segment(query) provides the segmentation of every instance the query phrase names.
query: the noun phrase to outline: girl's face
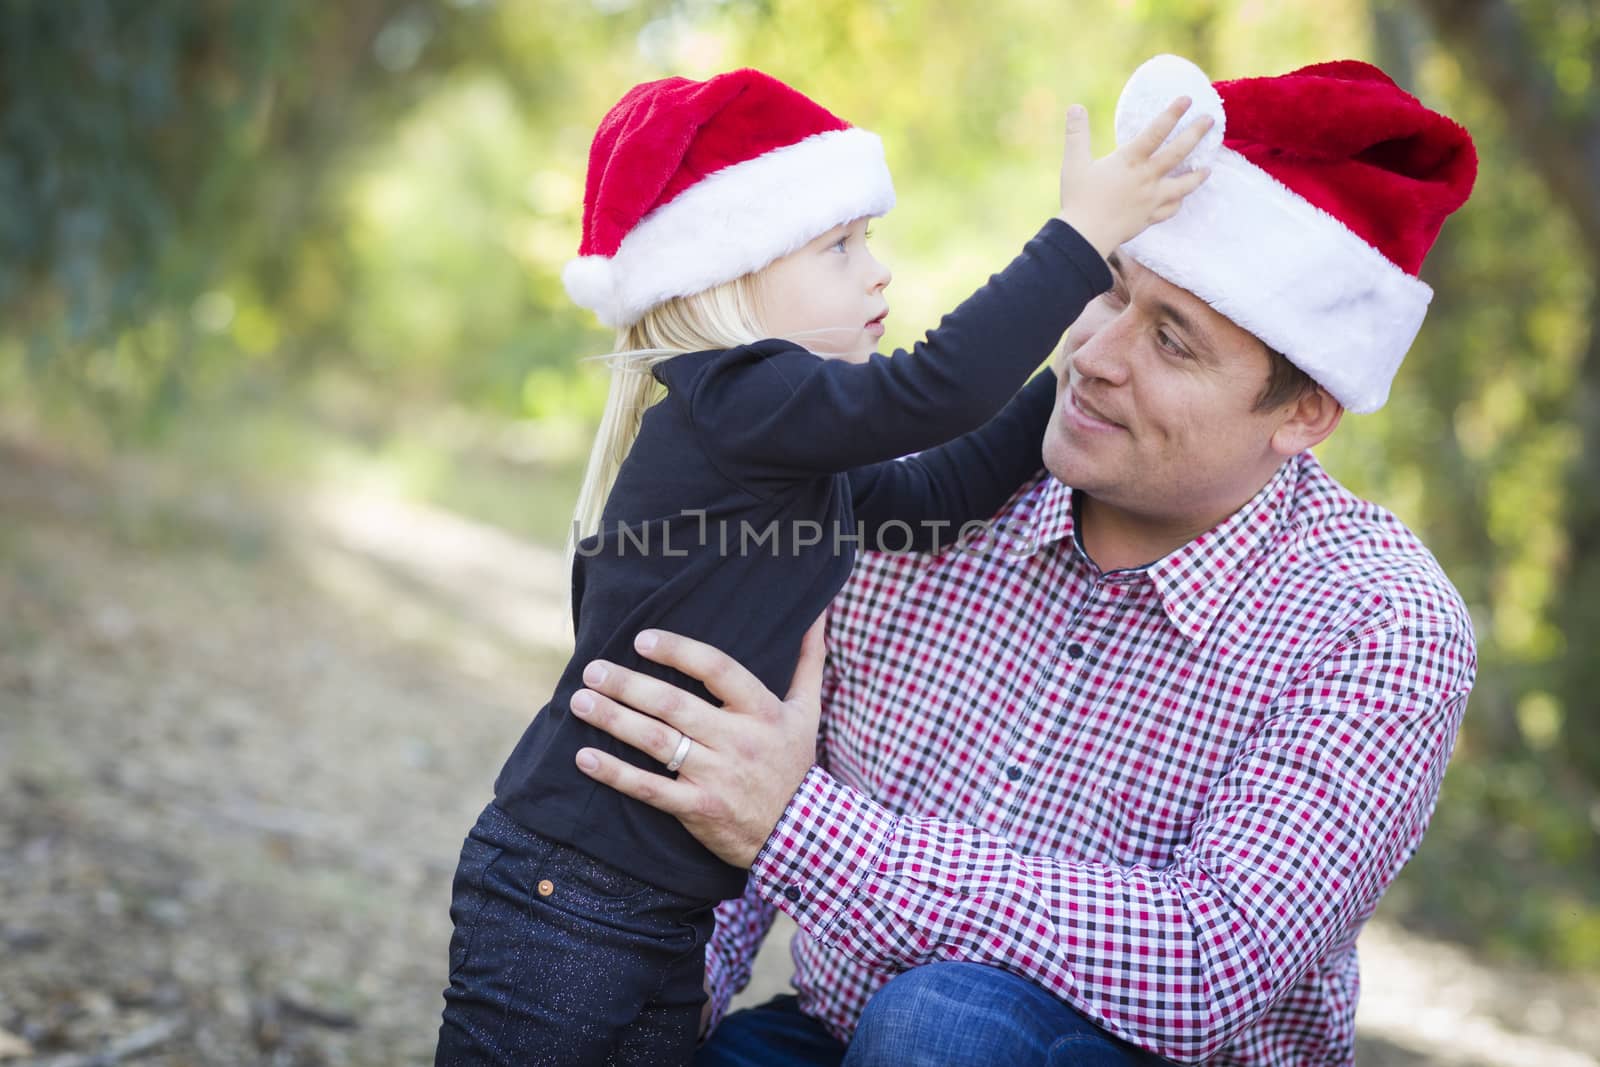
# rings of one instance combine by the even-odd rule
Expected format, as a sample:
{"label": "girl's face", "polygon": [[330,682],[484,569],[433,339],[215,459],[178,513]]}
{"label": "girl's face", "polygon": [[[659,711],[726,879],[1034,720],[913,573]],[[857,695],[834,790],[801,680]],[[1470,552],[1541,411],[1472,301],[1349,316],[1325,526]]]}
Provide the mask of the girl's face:
{"label": "girl's face", "polygon": [[761,272],[758,304],[761,325],[770,336],[791,340],[822,357],[864,362],[881,339],[888,306],[884,293],[892,274],[867,248],[867,218],[861,218],[833,228],[801,248],[771,263]]}

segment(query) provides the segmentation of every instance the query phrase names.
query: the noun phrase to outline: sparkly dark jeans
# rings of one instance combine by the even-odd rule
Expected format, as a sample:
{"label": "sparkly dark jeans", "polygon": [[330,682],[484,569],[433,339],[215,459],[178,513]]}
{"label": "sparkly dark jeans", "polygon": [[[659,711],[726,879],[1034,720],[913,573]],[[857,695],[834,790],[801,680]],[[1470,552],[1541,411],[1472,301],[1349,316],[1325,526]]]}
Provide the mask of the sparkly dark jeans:
{"label": "sparkly dark jeans", "polygon": [[713,904],[660,889],[572,848],[528,831],[492,804],[486,808],[464,843],[453,887],[449,983],[435,1065],[677,1065],[691,1062],[704,998],[704,950],[713,926]]}

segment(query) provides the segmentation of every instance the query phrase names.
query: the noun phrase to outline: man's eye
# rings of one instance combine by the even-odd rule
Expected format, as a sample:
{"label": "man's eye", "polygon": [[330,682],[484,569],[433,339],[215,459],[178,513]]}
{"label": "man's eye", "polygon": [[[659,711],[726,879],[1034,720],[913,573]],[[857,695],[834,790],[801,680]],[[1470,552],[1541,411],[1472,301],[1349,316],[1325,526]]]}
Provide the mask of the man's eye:
{"label": "man's eye", "polygon": [[1158,343],[1166,350],[1179,357],[1187,358],[1188,354],[1184,348],[1164,329],[1158,329],[1157,333]]}
{"label": "man's eye", "polygon": [[1127,302],[1126,295],[1119,289],[1114,288],[1102,294],[1113,306],[1124,306]]}

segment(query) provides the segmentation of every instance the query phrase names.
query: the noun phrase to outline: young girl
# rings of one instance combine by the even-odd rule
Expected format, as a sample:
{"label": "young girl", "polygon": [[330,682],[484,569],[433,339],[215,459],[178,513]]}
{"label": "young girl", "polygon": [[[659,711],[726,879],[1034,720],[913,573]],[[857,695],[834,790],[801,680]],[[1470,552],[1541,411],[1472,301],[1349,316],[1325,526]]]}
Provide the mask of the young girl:
{"label": "young girl", "polygon": [[[587,745],[659,771],[660,766],[569,713],[584,665],[596,657],[648,671],[711,698],[695,681],[638,657],[630,642],[642,628],[664,628],[722,647],[778,692],[790,681],[804,632],[844,582],[858,548],[930,549],[952,541],[964,522],[987,519],[1040,464],[1040,442],[1054,402],[1055,376],[1047,369],[1017,392],[1089,301],[1112,284],[1104,256],[1151,223],[1169,216],[1205,173],[1170,174],[1206,130],[1198,121],[1164,145],[1188,101],[1180,101],[1133,143],[1100,161],[1091,159],[1082,109],[1070,113],[1060,209],[1016,259],[907,353],[872,355],[883,328],[889,272],[866,248],[866,220],[889,210],[894,197],[879,141],[770,77],[744,69],[699,82],[675,78],[634,87],[604,118],[590,152],[581,255],[563,274],[570,294],[618,330],[619,367],[581,495],[571,583],[577,649],[554,691],[501,770],[493,798],[464,843],[453,891],[450,983],[437,1055],[438,1064],[686,1063],[693,1054],[703,998],[703,953],[716,901],[741,893],[747,875],[702,848],[676,820],[599,785],[575,768],[575,753]],[[680,743],[667,772],[692,759],[692,744]],[[646,406],[656,382],[667,388],[662,402]]]}

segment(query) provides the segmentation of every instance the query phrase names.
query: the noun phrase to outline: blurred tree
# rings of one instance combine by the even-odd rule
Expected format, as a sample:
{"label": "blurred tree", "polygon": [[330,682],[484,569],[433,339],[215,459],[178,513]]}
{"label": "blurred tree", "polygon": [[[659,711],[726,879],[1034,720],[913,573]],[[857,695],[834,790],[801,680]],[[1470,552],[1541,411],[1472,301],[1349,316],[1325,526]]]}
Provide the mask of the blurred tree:
{"label": "blurred tree", "polygon": [[[1468,45],[1434,31],[1440,12],[1409,0],[1373,0],[1375,58],[1404,85],[1464,123],[1475,135],[1481,166],[1472,201],[1446,224],[1423,272],[1437,295],[1386,412],[1361,423],[1375,431],[1330,442],[1324,457],[1364,493],[1401,511],[1434,550],[1473,608],[1479,639],[1480,677],[1430,837],[1390,903],[1413,919],[1493,946],[1578,964],[1600,960],[1600,910],[1591,906],[1600,859],[1600,777],[1578,738],[1593,723],[1593,688],[1562,681],[1562,660],[1585,659],[1595,629],[1561,604],[1574,593],[1562,576],[1583,559],[1574,555],[1562,509],[1578,497],[1592,498],[1593,474],[1581,471],[1578,442],[1585,417],[1573,407],[1583,365],[1594,366],[1592,319],[1597,271],[1592,236],[1544,172],[1551,116],[1594,108],[1592,91],[1563,55],[1593,52],[1594,21],[1571,6],[1531,0],[1506,9],[1517,22],[1492,34],[1496,46],[1520,51],[1530,79],[1545,79],[1530,99],[1510,101],[1501,82],[1482,74]],[[1493,857],[1464,879],[1458,873],[1465,857]],[[1545,72],[1566,70],[1560,88]]]}
{"label": "blurred tree", "polygon": [[1563,640],[1556,662],[1565,758],[1593,785],[1600,786],[1600,661],[1595,651],[1600,638],[1600,329],[1600,287],[1592,283],[1600,274],[1600,88],[1595,82],[1600,62],[1600,21],[1589,4],[1547,0],[1419,0],[1440,37],[1462,56],[1467,66],[1505,111],[1506,127],[1525,164],[1535,170],[1578,234],[1563,268],[1585,273],[1591,281],[1580,318],[1589,333],[1567,394],[1545,411],[1574,428],[1565,499],[1563,560],[1553,582],[1557,597],[1552,614]]}
{"label": "blurred tree", "polygon": [[[315,307],[315,294],[295,294],[296,260],[338,226],[318,193],[330,163],[360,138],[374,136],[426,86],[422,72],[455,59],[459,35],[446,34],[469,5],[396,0],[351,0],[338,4],[85,0],[19,0],[0,6],[0,191],[9,207],[0,226],[0,300],[9,354],[25,351],[35,373],[64,380],[106,412],[159,409],[175,397],[202,354],[204,337],[240,325],[245,349],[270,347],[276,325],[260,309],[298,300],[308,313],[295,327],[314,333],[330,309]],[[249,298],[218,290],[219,281],[248,276]]]}

